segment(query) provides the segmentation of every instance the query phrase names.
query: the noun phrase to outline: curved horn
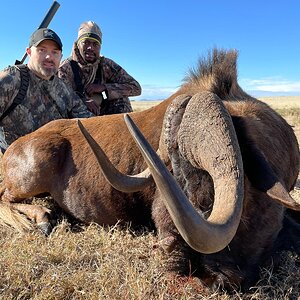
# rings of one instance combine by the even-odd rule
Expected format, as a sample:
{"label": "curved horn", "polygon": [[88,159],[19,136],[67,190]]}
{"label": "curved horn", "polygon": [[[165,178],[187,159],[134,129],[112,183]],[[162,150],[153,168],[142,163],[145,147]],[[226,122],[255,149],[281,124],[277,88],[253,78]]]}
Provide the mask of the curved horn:
{"label": "curved horn", "polygon": [[129,193],[140,191],[150,185],[153,181],[152,176],[148,168],[142,172],[138,174],[134,175],[125,175],[120,172],[115,168],[106,155],[102,149],[85,128],[78,118],[77,123],[81,132],[88,143],[93,152],[96,157],[101,170],[104,176],[109,183],[116,189],[122,192]]}
{"label": "curved horn", "polygon": [[[186,242],[195,250],[202,253],[213,253],[221,250],[227,246],[234,236],[238,227],[242,211],[243,195],[243,173],[242,162],[237,141],[231,119],[219,98],[210,93],[202,93],[192,97],[187,106],[188,115],[186,119],[190,119],[190,129],[180,127],[181,135],[181,148],[185,147],[185,134],[181,131],[188,130],[194,132],[190,139],[195,139],[196,135],[200,134],[200,140],[209,132],[207,139],[219,139],[219,143],[224,144],[231,151],[231,157],[227,157],[226,170],[224,170],[223,164],[225,157],[222,152],[215,154],[213,159],[208,159],[204,162],[199,162],[199,150],[194,142],[191,151],[183,149],[188,157],[192,154],[195,164],[203,164],[210,174],[211,171],[215,186],[215,199],[213,209],[210,216],[206,221],[195,209],[183,192],[171,174],[159,158],[128,115],[123,116],[127,125],[143,156],[163,197],[166,206],[176,227]],[[210,127],[208,123],[213,124],[216,120],[221,126],[216,138],[210,136]],[[222,170],[213,170],[221,167],[226,173],[227,181],[221,176]],[[190,112],[198,101],[199,106],[195,114]],[[202,123],[200,130],[205,130],[201,134],[198,127],[199,123]],[[208,147],[206,151],[215,151]],[[201,147],[207,147],[199,145]]]}

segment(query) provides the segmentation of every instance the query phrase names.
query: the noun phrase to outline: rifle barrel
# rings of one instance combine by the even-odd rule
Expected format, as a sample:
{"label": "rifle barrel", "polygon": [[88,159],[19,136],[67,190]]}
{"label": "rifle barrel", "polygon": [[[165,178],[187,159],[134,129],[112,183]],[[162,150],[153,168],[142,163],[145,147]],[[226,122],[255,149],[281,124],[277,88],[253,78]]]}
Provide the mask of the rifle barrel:
{"label": "rifle barrel", "polygon": [[[55,14],[60,6],[60,5],[57,1],[53,1],[52,5],[51,6],[41,23],[37,29],[45,28],[48,27],[49,24],[53,18]],[[23,64],[27,56],[27,55],[26,51],[21,60],[21,61],[16,60],[15,64]]]}
{"label": "rifle barrel", "polygon": [[43,28],[49,27],[48,26],[49,24],[53,18],[56,12],[60,6],[60,4],[56,1],[54,1],[52,5],[46,15],[38,28],[38,29]]}

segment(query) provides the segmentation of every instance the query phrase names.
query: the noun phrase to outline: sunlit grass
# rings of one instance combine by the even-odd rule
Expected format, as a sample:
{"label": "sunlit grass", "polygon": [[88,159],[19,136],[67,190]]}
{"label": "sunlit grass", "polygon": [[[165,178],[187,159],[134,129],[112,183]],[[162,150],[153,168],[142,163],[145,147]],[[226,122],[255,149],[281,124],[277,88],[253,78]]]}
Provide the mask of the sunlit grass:
{"label": "sunlit grass", "polygon": [[156,105],[160,103],[162,101],[132,101],[131,104],[134,111],[141,111]]}

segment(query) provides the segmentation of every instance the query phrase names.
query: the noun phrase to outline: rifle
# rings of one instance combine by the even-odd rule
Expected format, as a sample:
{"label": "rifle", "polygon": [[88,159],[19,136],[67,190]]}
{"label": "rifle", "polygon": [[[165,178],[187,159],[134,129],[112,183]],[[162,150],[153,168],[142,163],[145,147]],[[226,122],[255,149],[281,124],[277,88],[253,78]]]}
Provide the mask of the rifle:
{"label": "rifle", "polygon": [[[48,27],[49,24],[53,18],[60,5],[57,1],[54,1],[44,18],[41,23],[37,29],[37,30],[39,29]],[[27,55],[26,51],[25,53],[20,61],[18,60],[15,61],[15,65],[18,65],[23,64],[27,56]]]}

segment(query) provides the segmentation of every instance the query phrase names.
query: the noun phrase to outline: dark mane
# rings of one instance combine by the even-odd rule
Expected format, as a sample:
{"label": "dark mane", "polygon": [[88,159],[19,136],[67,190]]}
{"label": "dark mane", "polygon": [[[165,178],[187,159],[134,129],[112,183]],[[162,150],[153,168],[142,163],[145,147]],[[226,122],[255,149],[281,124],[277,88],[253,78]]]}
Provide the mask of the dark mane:
{"label": "dark mane", "polygon": [[183,80],[183,84],[181,88],[182,93],[189,90],[189,93],[193,92],[196,93],[202,90],[210,91],[218,95],[223,100],[241,100],[250,99],[254,100],[251,96],[244,92],[238,84],[237,77],[237,62],[238,52],[235,50],[226,50],[213,48],[215,49],[210,50],[206,56],[199,58],[197,66],[189,69],[188,73]]}

